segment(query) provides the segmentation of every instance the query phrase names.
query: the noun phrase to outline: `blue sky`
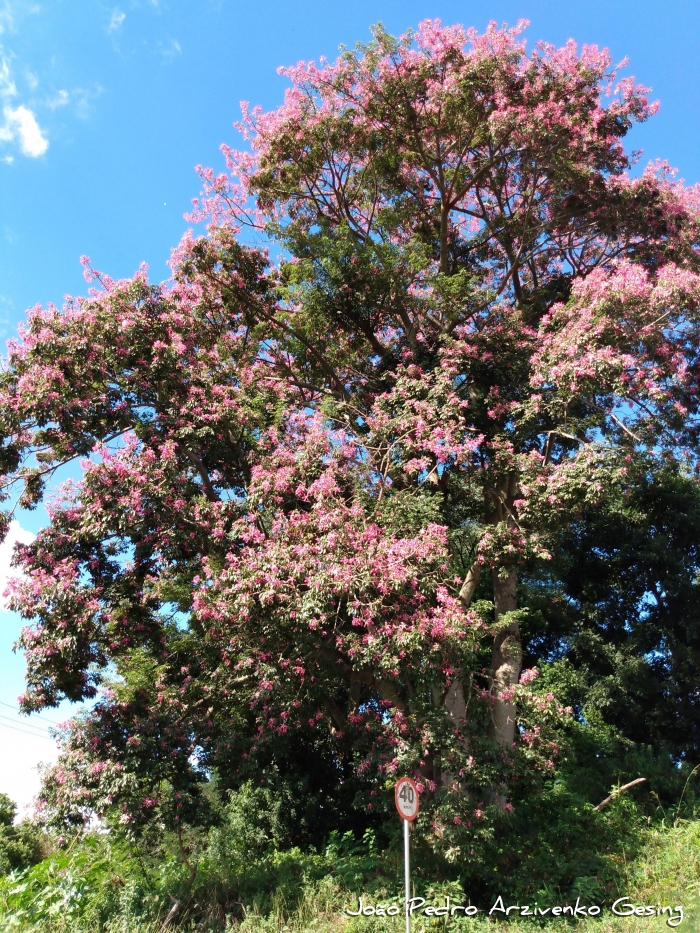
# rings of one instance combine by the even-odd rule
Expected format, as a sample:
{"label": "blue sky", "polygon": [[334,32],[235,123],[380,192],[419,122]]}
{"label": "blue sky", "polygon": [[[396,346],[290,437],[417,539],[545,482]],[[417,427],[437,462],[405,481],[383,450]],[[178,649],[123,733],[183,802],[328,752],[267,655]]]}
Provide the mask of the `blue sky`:
{"label": "blue sky", "polygon": [[[616,62],[629,55],[629,72],[651,87],[662,105],[659,114],[628,137],[630,147],[645,150],[641,164],[657,156],[668,159],[688,182],[700,181],[700,64],[700,4],[695,0],[641,0],[566,2],[559,0],[492,0],[488,4],[447,0],[356,0],[332,3],[315,0],[169,0],[125,0],[116,4],[93,0],[0,0],[0,341],[12,336],[27,307],[84,291],[79,255],[88,254],[96,267],[115,277],[130,275],[145,260],[157,280],[167,275],[165,261],[187,225],[181,217],[200,190],[194,164],[224,167],[218,144],[238,140],[231,123],[238,118],[240,99],[270,108],[280,103],[286,81],[276,73],[277,66],[324,55],[333,58],[339,46],[369,39],[368,25],[381,20],[390,32],[399,33],[428,17],[484,28],[489,19],[513,24],[521,17],[532,21],[526,36],[561,44],[569,38],[610,47]],[[45,729],[62,714],[53,711],[42,719],[18,720],[12,711],[22,687],[23,662],[10,651],[21,623],[9,613],[0,611],[0,712],[0,769],[0,788],[25,804],[37,789],[36,761],[52,759],[54,748]],[[37,531],[43,517],[40,512],[20,517],[26,531]],[[8,547],[0,550],[0,577],[7,559]]]}

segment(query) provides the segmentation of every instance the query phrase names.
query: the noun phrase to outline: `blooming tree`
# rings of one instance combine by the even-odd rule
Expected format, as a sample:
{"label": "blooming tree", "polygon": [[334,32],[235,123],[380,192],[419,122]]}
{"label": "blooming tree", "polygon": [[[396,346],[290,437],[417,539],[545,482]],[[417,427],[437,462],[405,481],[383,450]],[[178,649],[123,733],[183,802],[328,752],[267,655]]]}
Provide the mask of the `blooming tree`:
{"label": "blooming tree", "polygon": [[[633,177],[621,140],[632,124],[654,113],[644,88],[618,74],[606,49],[538,44],[529,54],[517,29],[489,27],[483,35],[430,20],[397,41],[378,29],[373,42],[330,63],[302,63],[282,71],[292,83],[277,111],[243,108],[244,152],[224,147],[229,172],[201,171],[204,188],[191,219],[208,224],[206,235],[187,234],[173,255],[171,281],[150,285],[145,270],[117,283],[87,267],[89,296],[30,312],[1,377],[5,494],[32,508],[61,464],[80,460],[81,480],[65,484],[50,505],[50,525],[18,555],[26,575],[14,587],[13,606],[30,621],[20,640],[28,660],[26,710],[103,694],[92,712],[66,729],[62,762],[45,777],[45,799],[68,819],[95,809],[131,826],[196,818],[199,786],[213,767],[232,785],[248,776],[317,768],[327,793],[370,811],[385,806],[384,781],[408,770],[429,794],[433,842],[445,839],[445,821],[473,835],[487,810],[510,809],[521,788],[554,765],[557,718],[566,714],[553,696],[537,694],[536,671],[522,669],[518,575],[525,561],[547,561],[558,531],[579,514],[634,484],[640,465],[675,462],[691,476],[697,468],[700,191],[678,182],[665,164]],[[250,229],[267,238],[268,250],[245,245]]]}

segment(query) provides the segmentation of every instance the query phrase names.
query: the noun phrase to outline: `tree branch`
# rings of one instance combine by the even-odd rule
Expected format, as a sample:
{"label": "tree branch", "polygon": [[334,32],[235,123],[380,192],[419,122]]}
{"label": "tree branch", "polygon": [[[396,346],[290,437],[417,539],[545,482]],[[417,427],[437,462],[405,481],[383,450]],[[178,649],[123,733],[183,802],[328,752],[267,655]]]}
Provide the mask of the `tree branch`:
{"label": "tree branch", "polygon": [[634,780],[616,789],[612,794],[607,797],[599,804],[593,808],[593,812],[598,812],[621,793],[630,788],[641,783],[646,782],[646,778],[642,777]]}
{"label": "tree branch", "polygon": [[459,592],[459,598],[462,606],[465,610],[469,608],[480,579],[481,571],[481,565],[476,560],[472,565],[466,576],[462,586]]}

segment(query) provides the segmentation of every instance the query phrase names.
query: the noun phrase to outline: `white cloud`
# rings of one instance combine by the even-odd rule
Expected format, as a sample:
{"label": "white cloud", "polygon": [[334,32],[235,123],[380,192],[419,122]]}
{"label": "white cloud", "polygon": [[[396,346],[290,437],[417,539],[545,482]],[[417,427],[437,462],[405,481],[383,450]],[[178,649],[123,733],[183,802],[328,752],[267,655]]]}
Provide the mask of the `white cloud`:
{"label": "white cloud", "polygon": [[103,92],[103,88],[99,85],[95,85],[92,89],[88,90],[77,88],[70,93],[75,103],[75,112],[76,116],[82,119],[86,119],[90,114],[91,101],[100,96]]}
{"label": "white cloud", "polygon": [[4,33],[13,33],[18,31],[18,22],[27,16],[35,15],[41,12],[41,4],[32,4],[24,0],[0,0],[0,36]]}
{"label": "white cloud", "polygon": [[181,54],[182,50],[179,42],[175,38],[171,38],[165,42],[159,41],[158,44],[158,49],[162,57],[166,62]]}
{"label": "white cloud", "polygon": [[14,19],[12,9],[9,0],[4,0],[0,6],[0,34],[12,29],[14,26]]}
{"label": "white cloud", "polygon": [[103,93],[103,88],[96,84],[92,89],[77,87],[70,89],[58,89],[50,96],[42,100],[42,106],[46,107],[53,111],[71,105],[73,113],[80,118],[86,118],[89,114],[92,101]]}
{"label": "white cloud", "polygon": [[15,543],[28,544],[33,542],[36,536],[28,530],[22,528],[18,520],[12,520],[5,540],[0,545],[0,608],[5,608],[6,602],[3,594],[11,578],[17,578],[22,576],[22,571],[18,568],[11,565]]}
{"label": "white cloud", "polygon": [[4,126],[0,127],[0,140],[9,141],[17,141],[23,154],[34,158],[43,155],[46,151],[49,145],[40,128],[32,111],[22,104],[14,109],[6,106],[3,111],[5,122]]}
{"label": "white cloud", "polygon": [[13,79],[12,78],[8,60],[3,55],[0,64],[0,95],[4,97],[11,97],[17,95],[17,89]]}
{"label": "white cloud", "polygon": [[46,101],[46,105],[53,110],[64,106],[68,104],[70,100],[70,95],[68,91],[64,89],[59,89],[51,98]]}
{"label": "white cloud", "polygon": [[[38,123],[35,114],[28,106],[21,104],[15,107],[10,106],[9,101],[17,96],[18,92],[12,73],[9,59],[0,48],[0,99],[4,99],[3,113],[4,123],[0,125],[0,141],[8,143],[14,142],[18,144],[21,151],[24,155],[35,158],[44,154],[49,144]],[[2,157],[2,161],[9,164],[13,161],[13,156],[9,154]]]}
{"label": "white cloud", "polygon": [[115,8],[112,13],[108,29],[109,33],[119,29],[126,17],[126,14],[117,8]]}

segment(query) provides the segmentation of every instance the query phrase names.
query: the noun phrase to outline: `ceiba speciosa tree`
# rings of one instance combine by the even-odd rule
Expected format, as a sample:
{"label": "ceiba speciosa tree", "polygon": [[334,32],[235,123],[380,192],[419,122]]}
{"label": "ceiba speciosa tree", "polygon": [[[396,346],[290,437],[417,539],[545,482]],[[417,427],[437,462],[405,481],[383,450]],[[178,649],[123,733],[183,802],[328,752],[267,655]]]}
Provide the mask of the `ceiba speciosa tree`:
{"label": "ceiba speciosa tree", "polygon": [[91,808],[135,829],[157,817],[175,824],[198,817],[198,788],[214,768],[229,783],[287,768],[322,774],[325,794],[369,810],[387,806],[382,789],[397,773],[413,773],[424,787],[436,846],[442,819],[468,835],[488,810],[508,809],[529,780],[555,766],[558,718],[568,714],[551,694],[537,693],[536,671],[522,669],[518,575],[524,562],[547,561],[559,531],[612,497],[625,495],[659,466],[696,477],[698,443],[699,195],[658,164],[633,177],[621,140],[632,124],[654,113],[644,88],[617,74],[606,49],[539,44],[528,54],[517,29],[490,27],[482,34],[428,20],[398,41],[377,28],[372,42],[329,63],[304,63],[282,70],[291,83],[279,110],[243,109],[244,151],[224,147],[228,172],[200,171],[205,189],[191,219],[207,223],[206,234],[187,233],[172,257],[172,280],[150,285],[145,270],[117,283],[87,267],[90,293],[59,308],[32,309],[1,378],[5,493],[31,508],[61,464],[80,460],[82,473],[52,502],[49,525],[19,555],[25,576],[14,586],[13,607],[31,621],[20,640],[28,661],[27,710],[101,694],[94,708],[65,731],[62,759],[45,777],[44,797],[55,812],[77,819]]}

